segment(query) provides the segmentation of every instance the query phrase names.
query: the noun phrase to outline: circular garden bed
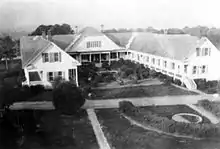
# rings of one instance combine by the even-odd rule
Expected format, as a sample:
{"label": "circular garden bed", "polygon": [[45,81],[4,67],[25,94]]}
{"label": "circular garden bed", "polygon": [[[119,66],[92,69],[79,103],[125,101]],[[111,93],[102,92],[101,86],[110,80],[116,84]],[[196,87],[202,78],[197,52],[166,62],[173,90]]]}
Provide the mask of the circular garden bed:
{"label": "circular garden bed", "polygon": [[[125,116],[129,117],[135,121],[144,125],[147,127],[151,127],[159,130],[166,133],[172,133],[176,135],[181,135],[193,137],[198,138],[219,138],[220,136],[220,129],[217,125],[209,123],[203,123],[204,121],[202,117],[196,114],[188,113],[181,113],[175,114],[170,118],[169,118],[165,116],[161,116],[149,110],[149,111],[145,109],[144,113],[141,108],[138,108],[134,106],[131,102],[127,101],[123,101],[119,103],[119,109]],[[175,117],[180,117],[186,121],[175,119]]]}

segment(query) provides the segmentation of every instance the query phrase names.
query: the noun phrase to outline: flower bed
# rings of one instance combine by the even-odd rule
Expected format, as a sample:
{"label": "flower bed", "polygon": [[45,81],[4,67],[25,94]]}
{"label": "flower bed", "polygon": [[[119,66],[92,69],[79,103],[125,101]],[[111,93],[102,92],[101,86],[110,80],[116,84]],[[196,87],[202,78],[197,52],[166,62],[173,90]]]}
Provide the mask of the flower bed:
{"label": "flower bed", "polygon": [[167,117],[160,116],[157,114],[156,114],[149,110],[150,111],[142,111],[141,108],[137,108],[133,106],[131,106],[132,104],[133,103],[123,102],[121,103],[120,104],[120,111],[127,116],[131,117],[132,119],[141,123],[144,125],[149,126],[156,128],[165,132],[177,134],[182,135],[186,135],[201,138],[213,138],[220,137],[220,128],[213,124],[203,123],[196,124],[194,123],[189,123],[177,122]]}

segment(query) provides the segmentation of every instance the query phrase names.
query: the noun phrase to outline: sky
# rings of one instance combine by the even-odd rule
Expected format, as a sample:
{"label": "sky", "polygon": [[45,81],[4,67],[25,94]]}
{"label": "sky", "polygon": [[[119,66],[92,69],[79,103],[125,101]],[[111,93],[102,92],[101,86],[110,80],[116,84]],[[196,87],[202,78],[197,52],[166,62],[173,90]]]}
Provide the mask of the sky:
{"label": "sky", "polygon": [[76,25],[80,27],[91,26],[98,28],[100,28],[100,24],[104,24],[104,29],[115,28],[146,28],[150,26],[158,29],[165,28],[182,28],[186,26],[192,27],[193,26],[203,25],[211,27],[220,27],[220,16],[219,18],[220,10],[219,8],[220,0],[0,0],[0,29],[11,29],[35,27],[41,24],[58,24],[67,23],[74,27]]}

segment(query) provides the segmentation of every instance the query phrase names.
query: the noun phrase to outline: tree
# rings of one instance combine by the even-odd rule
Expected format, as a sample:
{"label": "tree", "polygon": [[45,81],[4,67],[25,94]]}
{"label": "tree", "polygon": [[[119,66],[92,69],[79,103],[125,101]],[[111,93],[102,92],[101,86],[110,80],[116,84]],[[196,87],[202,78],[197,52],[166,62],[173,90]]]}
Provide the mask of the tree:
{"label": "tree", "polygon": [[38,35],[42,35],[42,32],[48,33],[49,30],[51,33],[51,35],[68,34],[73,34],[74,32],[74,31],[69,24],[65,24],[59,25],[60,24],[56,24],[54,25],[41,25],[36,28],[35,31],[34,31],[29,35],[33,36]]}
{"label": "tree", "polygon": [[16,52],[17,54],[16,47],[16,42],[12,40],[13,39],[9,36],[4,36],[6,37],[0,38],[0,59],[4,58],[5,60],[5,66],[8,71],[8,59],[10,59],[10,60],[14,58],[15,56],[16,58]]}
{"label": "tree", "polygon": [[55,89],[54,87],[53,96],[53,103],[55,107],[56,110],[61,112],[61,113],[69,115],[76,114],[80,109],[83,104],[84,104],[85,100],[82,95],[81,92],[81,91],[74,83],[70,82],[61,82]]}

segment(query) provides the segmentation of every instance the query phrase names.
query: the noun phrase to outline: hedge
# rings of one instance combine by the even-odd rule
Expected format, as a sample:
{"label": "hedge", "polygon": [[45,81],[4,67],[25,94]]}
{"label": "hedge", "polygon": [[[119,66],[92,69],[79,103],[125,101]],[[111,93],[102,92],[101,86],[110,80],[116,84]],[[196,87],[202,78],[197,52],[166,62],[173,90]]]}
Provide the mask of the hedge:
{"label": "hedge", "polygon": [[145,125],[153,127],[161,130],[165,132],[178,134],[181,135],[186,135],[201,138],[213,138],[220,137],[220,128],[217,126],[213,124],[203,124],[189,123],[177,122],[166,117],[162,117],[156,114],[149,111],[143,113],[142,114],[141,109],[135,107],[131,102],[127,101],[123,101],[119,103],[119,109],[122,113],[141,123]]}

